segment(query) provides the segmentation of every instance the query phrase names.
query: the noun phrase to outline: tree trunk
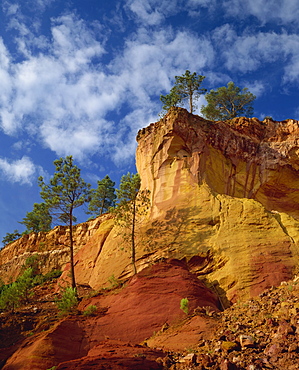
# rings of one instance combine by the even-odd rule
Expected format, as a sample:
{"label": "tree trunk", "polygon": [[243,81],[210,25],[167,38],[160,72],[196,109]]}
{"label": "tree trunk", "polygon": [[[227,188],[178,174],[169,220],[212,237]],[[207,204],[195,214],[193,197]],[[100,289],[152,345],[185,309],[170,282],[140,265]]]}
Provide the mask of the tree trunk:
{"label": "tree trunk", "polygon": [[190,93],[189,97],[190,111],[191,115],[193,112],[193,104],[192,93]]}
{"label": "tree trunk", "polygon": [[75,289],[76,287],[75,275],[74,266],[74,258],[73,239],[73,222],[72,209],[70,212],[69,229],[70,241],[69,239],[70,245],[70,268],[71,278],[72,288]]}
{"label": "tree trunk", "polygon": [[135,252],[136,254],[135,247],[135,230],[136,212],[136,200],[134,200],[133,203],[133,207],[132,224],[132,236],[131,245],[132,249],[131,258],[133,266],[134,271],[134,275],[137,273],[135,257]]}

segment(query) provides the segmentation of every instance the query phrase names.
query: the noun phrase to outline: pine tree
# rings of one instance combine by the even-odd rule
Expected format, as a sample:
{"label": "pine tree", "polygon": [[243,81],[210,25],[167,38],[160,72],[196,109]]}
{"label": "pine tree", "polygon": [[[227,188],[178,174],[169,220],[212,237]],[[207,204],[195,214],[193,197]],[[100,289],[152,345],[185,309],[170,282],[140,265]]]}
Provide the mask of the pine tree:
{"label": "pine tree", "polygon": [[12,233],[6,233],[5,237],[3,237],[2,242],[4,246],[11,243],[21,237],[21,234],[17,231],[19,230],[14,230],[14,232]]}
{"label": "pine tree", "polygon": [[23,221],[19,222],[20,223],[25,225],[27,229],[26,228],[26,232],[30,233],[31,232],[37,233],[41,231],[49,231],[51,228],[52,221],[52,217],[49,212],[49,210],[45,203],[34,203],[32,212],[27,212],[26,217],[23,218]]}
{"label": "pine tree", "polygon": [[162,109],[167,110],[171,107],[180,105],[185,99],[188,99],[190,112],[193,113],[196,107],[194,103],[199,97],[202,94],[206,92],[206,89],[200,88],[205,76],[197,75],[197,73],[195,72],[191,74],[189,70],[186,70],[185,74],[181,76],[175,76],[175,82],[174,87],[170,90],[170,94],[163,96],[161,94],[160,99],[164,104]]}
{"label": "pine tree", "polygon": [[108,209],[115,206],[116,195],[114,185],[115,187],[115,181],[114,183],[107,174],[104,179],[97,181],[98,187],[91,190],[91,196],[88,208],[87,214],[90,214],[96,217],[103,214],[103,213],[108,211]]}
{"label": "pine tree", "polygon": [[242,90],[238,87],[232,82],[230,82],[225,86],[221,87],[216,90],[212,90],[205,95],[208,105],[201,107],[201,112],[207,119],[214,120],[226,120],[231,119],[235,117],[243,115],[247,117],[251,117],[253,113],[253,102],[256,98],[256,96],[249,92],[248,88],[243,88]]}
{"label": "pine tree", "polygon": [[118,204],[114,211],[116,218],[116,222],[124,229],[122,234],[125,242],[129,242],[131,247],[131,261],[133,266],[134,274],[137,272],[136,265],[136,234],[138,223],[138,217],[145,213],[149,205],[149,190],[144,190],[140,191],[141,180],[139,174],[133,174],[129,173],[121,177],[120,188],[116,190]]}
{"label": "pine tree", "polygon": [[41,188],[40,196],[44,201],[49,210],[56,219],[67,224],[69,228],[70,268],[71,266],[71,272],[72,288],[76,288],[74,265],[73,234],[74,210],[90,200],[90,184],[87,184],[81,177],[81,170],[75,165],[74,165],[72,156],[68,156],[54,161],[56,171],[47,186],[44,181],[43,177],[39,177],[38,181]]}

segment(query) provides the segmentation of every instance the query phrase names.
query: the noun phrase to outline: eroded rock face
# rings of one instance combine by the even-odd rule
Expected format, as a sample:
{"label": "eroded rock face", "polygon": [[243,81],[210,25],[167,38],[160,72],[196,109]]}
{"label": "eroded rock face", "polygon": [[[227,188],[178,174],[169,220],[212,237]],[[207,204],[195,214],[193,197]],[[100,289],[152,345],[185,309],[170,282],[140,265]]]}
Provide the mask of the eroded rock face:
{"label": "eroded rock face", "polygon": [[165,209],[168,202],[173,206],[176,200],[185,199],[188,192],[195,185],[206,183],[213,192],[240,198],[248,198],[257,200],[270,211],[275,210],[299,217],[299,179],[298,175],[299,165],[299,122],[294,120],[288,120],[281,122],[266,120],[262,122],[255,118],[240,117],[224,122],[212,122],[191,114],[181,108],[173,108],[162,120],[140,131],[138,135],[137,166],[143,182],[143,186],[151,190],[155,212]]}
{"label": "eroded rock face", "polygon": [[152,207],[150,217],[150,234],[156,236],[147,243],[147,248],[152,251],[159,249],[160,254],[171,257],[192,259],[192,270],[205,277],[220,294],[225,290],[227,299],[233,300],[258,294],[266,288],[291,278],[298,261],[299,176],[298,169],[299,130],[298,121],[291,120],[276,122],[269,120],[261,122],[255,118],[250,119],[241,117],[225,122],[212,122],[190,114],[182,108],[173,108],[164,119],[140,131],[138,135],[137,167],[142,179],[142,187],[151,190]]}
{"label": "eroded rock face", "polygon": [[[23,264],[24,264],[27,258],[37,253],[40,259],[40,271],[44,274],[54,269],[63,269],[69,261],[69,252],[68,229],[64,226],[57,226],[49,232],[32,233],[28,235],[24,235],[19,239],[5,246],[0,252],[0,277],[6,282],[13,280],[17,277]],[[74,227],[74,249],[75,253],[79,251],[96,232],[102,223],[112,217],[109,215],[105,215],[94,220],[84,223],[79,224]]]}

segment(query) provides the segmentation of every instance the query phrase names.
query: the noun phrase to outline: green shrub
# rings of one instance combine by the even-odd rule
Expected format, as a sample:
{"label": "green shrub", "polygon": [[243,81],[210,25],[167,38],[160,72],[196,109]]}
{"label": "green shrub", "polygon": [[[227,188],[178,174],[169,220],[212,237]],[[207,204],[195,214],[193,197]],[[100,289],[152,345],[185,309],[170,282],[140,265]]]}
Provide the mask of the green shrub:
{"label": "green shrub", "polygon": [[32,268],[33,275],[37,275],[39,273],[40,257],[37,253],[34,254],[28,257],[25,261],[24,265],[23,266],[22,265],[23,269]]}
{"label": "green shrub", "polygon": [[27,268],[23,273],[23,274],[19,276],[17,280],[11,284],[5,285],[2,286],[0,292],[0,308],[1,310],[14,312],[17,307],[21,306],[22,303],[28,303],[29,300],[33,293],[32,293],[31,289],[33,286],[33,272],[32,268]]}
{"label": "green shrub", "polygon": [[33,286],[34,277],[33,274],[33,269],[30,267],[25,270],[22,275],[20,275],[16,281],[17,286],[22,300],[28,303],[30,296],[31,298],[33,293],[32,293],[31,289]]}
{"label": "green shrub", "polygon": [[111,288],[116,288],[122,285],[122,284],[121,280],[120,280],[116,278],[115,277],[113,274],[112,277],[111,275],[108,279],[109,284],[110,282]]}
{"label": "green shrub", "polygon": [[84,316],[91,316],[95,315],[96,311],[97,311],[97,307],[94,305],[89,305],[83,313]]}
{"label": "green shrub", "polygon": [[2,289],[0,296],[0,308],[1,310],[14,312],[16,308],[20,306],[22,297],[17,283],[15,281],[14,283],[7,285],[5,285]]}
{"label": "green shrub", "polygon": [[44,283],[45,282],[50,281],[57,278],[61,276],[62,272],[61,270],[52,270],[44,275],[40,274],[41,275],[36,275],[34,278],[34,285],[40,285]]}
{"label": "green shrub", "polygon": [[188,298],[182,298],[180,304],[180,309],[184,311],[183,312],[187,315],[188,315],[189,309],[189,302]]}
{"label": "green shrub", "polygon": [[50,280],[55,279],[61,276],[62,272],[63,271],[55,269],[45,274],[44,277],[45,281],[49,281]]}
{"label": "green shrub", "polygon": [[76,288],[68,287],[66,288],[65,288],[62,294],[61,299],[56,301],[57,306],[61,314],[67,314],[75,312],[78,304],[78,301]]}

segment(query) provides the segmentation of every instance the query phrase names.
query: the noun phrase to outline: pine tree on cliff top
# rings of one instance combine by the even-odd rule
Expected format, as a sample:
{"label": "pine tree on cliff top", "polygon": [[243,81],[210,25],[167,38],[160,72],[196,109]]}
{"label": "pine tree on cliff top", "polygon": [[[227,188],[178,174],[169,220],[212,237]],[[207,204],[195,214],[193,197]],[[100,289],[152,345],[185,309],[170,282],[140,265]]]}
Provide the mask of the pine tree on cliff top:
{"label": "pine tree on cliff top", "polygon": [[225,86],[221,87],[216,90],[212,90],[205,95],[208,105],[201,107],[201,112],[207,119],[214,120],[226,120],[231,119],[238,116],[242,116],[251,117],[253,113],[253,102],[256,98],[256,96],[249,92],[248,88],[243,88],[242,90],[238,87],[232,82],[229,82],[225,88]]}
{"label": "pine tree on cliff top", "polygon": [[200,96],[202,94],[206,92],[206,89],[200,88],[205,76],[197,75],[197,73],[195,72],[191,74],[189,70],[186,70],[185,74],[181,76],[175,76],[175,83],[173,87],[168,95],[161,95],[160,99],[164,105],[163,104],[162,110],[166,111],[173,106],[178,106],[183,103],[184,100],[188,99],[190,113],[193,113],[196,108],[195,102]]}
{"label": "pine tree on cliff top", "polygon": [[71,274],[72,288],[76,288],[76,284],[74,268],[73,235],[74,210],[90,200],[90,184],[88,184],[81,178],[80,169],[75,165],[74,165],[72,156],[68,156],[54,161],[54,163],[56,170],[53,177],[50,179],[49,184],[45,184],[43,177],[39,177],[38,181],[41,188],[40,196],[44,201],[49,210],[56,219],[68,225],[69,229],[70,266],[71,270]]}

